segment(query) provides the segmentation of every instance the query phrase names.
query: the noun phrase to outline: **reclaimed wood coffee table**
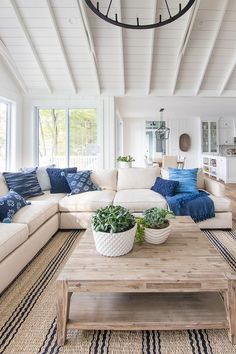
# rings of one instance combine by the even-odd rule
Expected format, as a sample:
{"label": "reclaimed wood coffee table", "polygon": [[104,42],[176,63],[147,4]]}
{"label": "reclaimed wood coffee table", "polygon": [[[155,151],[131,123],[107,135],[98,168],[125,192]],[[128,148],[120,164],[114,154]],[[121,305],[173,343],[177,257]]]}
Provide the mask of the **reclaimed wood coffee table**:
{"label": "reclaimed wood coffee table", "polygon": [[153,245],[146,243],[142,245],[135,245],[133,251],[122,257],[110,258],[99,255],[96,251],[91,230],[87,230],[59,275],[57,282],[57,338],[59,346],[65,344],[67,329],[102,330],[174,330],[197,329],[228,329],[229,338],[232,343],[236,344],[236,275],[190,217],[180,217],[172,221],[172,232],[167,242],[161,245]]}

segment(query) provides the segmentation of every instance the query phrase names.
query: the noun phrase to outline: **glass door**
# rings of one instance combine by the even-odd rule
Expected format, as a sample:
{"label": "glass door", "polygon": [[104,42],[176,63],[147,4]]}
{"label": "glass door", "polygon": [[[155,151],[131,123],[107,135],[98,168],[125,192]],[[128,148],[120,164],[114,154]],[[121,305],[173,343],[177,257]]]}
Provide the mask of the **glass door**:
{"label": "glass door", "polygon": [[207,122],[202,122],[202,152],[204,153],[208,153],[209,151],[209,123]]}
{"label": "glass door", "polygon": [[215,122],[210,122],[210,152],[213,153],[217,153],[217,123]]}

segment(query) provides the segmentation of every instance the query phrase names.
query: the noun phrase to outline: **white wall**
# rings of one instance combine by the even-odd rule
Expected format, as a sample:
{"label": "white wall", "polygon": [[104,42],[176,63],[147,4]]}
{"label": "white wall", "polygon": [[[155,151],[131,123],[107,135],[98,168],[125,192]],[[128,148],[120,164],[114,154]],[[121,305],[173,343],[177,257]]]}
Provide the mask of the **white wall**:
{"label": "white wall", "polygon": [[[169,118],[167,121],[167,125],[170,129],[171,133],[168,142],[167,153],[170,155],[180,155],[186,157],[186,163],[185,167],[189,168],[196,167],[200,166],[201,142],[200,117],[184,117],[174,118]],[[132,155],[135,159],[134,166],[145,166],[144,161],[144,155],[146,154],[145,133],[145,120],[153,120],[153,118],[127,118],[123,119],[124,133],[124,155]],[[189,152],[185,153],[179,150],[179,136],[184,133],[186,133],[190,135],[192,143],[191,148]]]}
{"label": "white wall", "polygon": [[0,60],[0,98],[12,102],[12,111],[11,134],[10,159],[10,167],[9,165],[10,170],[16,170],[21,167],[22,159],[22,107],[23,97],[14,79],[6,66],[3,61]]}

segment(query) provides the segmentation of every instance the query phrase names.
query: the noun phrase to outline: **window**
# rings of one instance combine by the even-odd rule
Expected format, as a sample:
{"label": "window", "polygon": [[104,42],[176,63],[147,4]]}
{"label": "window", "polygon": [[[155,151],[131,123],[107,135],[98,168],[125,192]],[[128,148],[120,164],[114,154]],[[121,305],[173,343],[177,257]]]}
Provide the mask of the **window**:
{"label": "window", "polygon": [[9,133],[10,113],[10,109],[11,105],[8,103],[0,101],[0,171],[7,169],[8,165],[8,154],[9,150],[8,145],[9,147],[9,137],[8,139]]}
{"label": "window", "polygon": [[70,167],[76,166],[81,169],[98,169],[99,157],[96,109],[38,109],[38,160],[40,166],[54,163],[59,167],[72,166]]}

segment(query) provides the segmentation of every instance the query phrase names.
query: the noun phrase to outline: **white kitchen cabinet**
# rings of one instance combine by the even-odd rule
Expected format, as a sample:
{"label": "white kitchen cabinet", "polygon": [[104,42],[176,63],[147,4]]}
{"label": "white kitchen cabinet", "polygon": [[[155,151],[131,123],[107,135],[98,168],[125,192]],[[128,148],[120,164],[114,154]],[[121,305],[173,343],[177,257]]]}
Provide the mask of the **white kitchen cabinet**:
{"label": "white kitchen cabinet", "polygon": [[234,129],[234,123],[233,119],[228,119],[224,118],[226,119],[220,119],[219,122],[219,127],[221,128],[225,128]]}
{"label": "white kitchen cabinet", "polygon": [[227,178],[227,158],[222,156],[218,156],[220,157],[217,157],[217,178],[222,180],[226,182]]}
{"label": "white kitchen cabinet", "polygon": [[236,183],[236,156],[225,156],[207,155],[203,155],[202,159],[202,163],[203,171],[206,175],[213,177],[214,177],[218,180],[222,180],[226,183]]}
{"label": "white kitchen cabinet", "polygon": [[233,119],[220,119],[219,122],[219,139],[220,145],[234,145],[235,127],[235,123]]}
{"label": "white kitchen cabinet", "polygon": [[217,126],[217,122],[211,121],[204,121],[206,122],[202,122],[202,152],[205,153],[217,153],[218,149],[218,141]]}
{"label": "white kitchen cabinet", "polygon": [[234,133],[233,129],[229,128],[221,128],[220,131],[220,145],[234,145]]}

